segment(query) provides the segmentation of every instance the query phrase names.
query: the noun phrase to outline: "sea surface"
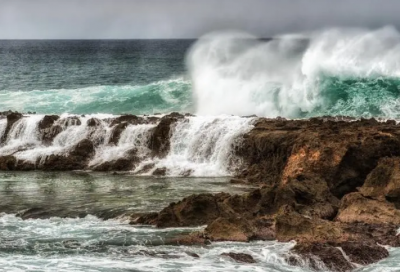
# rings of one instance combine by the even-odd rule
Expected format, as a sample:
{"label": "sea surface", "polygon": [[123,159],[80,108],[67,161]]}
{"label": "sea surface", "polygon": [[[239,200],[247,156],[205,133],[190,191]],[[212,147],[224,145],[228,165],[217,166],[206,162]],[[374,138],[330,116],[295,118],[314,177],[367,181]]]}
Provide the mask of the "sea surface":
{"label": "sea surface", "polygon": [[[341,115],[359,118],[400,118],[400,34],[392,27],[372,31],[362,30],[332,29],[314,33],[284,36],[270,40],[262,40],[247,34],[230,32],[210,35],[198,40],[62,40],[0,41],[0,111],[12,110],[29,113],[14,125],[8,137],[2,139],[6,124],[5,119],[0,119],[0,156],[13,154],[19,159],[31,161],[53,154],[61,154],[86,137],[99,142],[90,166],[124,157],[128,149],[137,148],[144,161],[167,169],[165,178],[156,178],[147,173],[131,171],[122,175],[98,174],[87,172],[57,173],[29,172],[0,172],[0,271],[246,271],[309,271],[306,263],[301,267],[291,267],[284,261],[294,243],[261,242],[247,243],[213,243],[207,246],[168,246],[163,242],[179,234],[191,232],[203,228],[156,229],[150,226],[131,226],[124,217],[103,221],[100,216],[109,212],[143,212],[158,211],[170,203],[194,193],[211,192],[243,193],[251,189],[229,184],[237,163],[233,150],[240,142],[241,136],[251,129],[256,116],[302,118],[327,115]],[[128,125],[117,144],[111,145],[107,140],[110,134],[109,119],[121,114],[153,115],[162,116],[173,111],[193,113],[177,123],[171,134],[171,149],[165,158],[153,159],[147,151],[148,132],[156,125]],[[60,124],[62,131],[54,140],[52,146],[42,146],[38,126],[45,114],[59,114],[63,118],[74,116],[82,125]],[[390,257],[374,265],[362,267],[358,271],[400,271],[400,249],[390,249]],[[42,208],[59,214],[46,219],[22,219],[16,215],[29,208]],[[249,253],[257,260],[256,264],[240,264],[219,255],[225,252]],[[97,118],[101,123],[94,131],[86,125],[89,118]]]}

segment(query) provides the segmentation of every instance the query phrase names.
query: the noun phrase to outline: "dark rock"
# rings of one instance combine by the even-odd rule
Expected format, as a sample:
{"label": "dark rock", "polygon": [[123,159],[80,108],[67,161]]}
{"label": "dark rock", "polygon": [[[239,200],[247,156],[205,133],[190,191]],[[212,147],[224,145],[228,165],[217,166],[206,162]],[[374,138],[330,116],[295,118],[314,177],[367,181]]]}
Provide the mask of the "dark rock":
{"label": "dark rock", "polygon": [[81,123],[80,119],[76,116],[69,116],[71,117],[67,117],[59,121],[59,124],[63,124],[62,125],[67,127],[72,126],[80,126],[81,124]]}
{"label": "dark rock", "polygon": [[336,218],[336,222],[337,221],[348,223],[362,222],[370,224],[382,224],[380,223],[400,225],[400,212],[393,204],[386,201],[381,201],[367,198],[363,197],[360,193],[352,193],[346,195],[341,201],[339,212]]}
{"label": "dark rock", "polygon": [[155,176],[165,176],[166,174],[167,169],[164,167],[162,168],[158,168],[154,170],[152,174]]}
{"label": "dark rock", "polygon": [[[310,267],[315,270],[320,271],[325,268],[320,263],[325,266],[331,271],[336,271],[340,272],[349,271],[355,269],[354,265],[348,262],[340,250],[336,247],[322,243],[300,243],[295,246],[293,250],[294,253],[298,254],[301,258],[306,260]],[[295,258],[288,258],[289,264],[294,265],[300,265],[299,259]]]}
{"label": "dark rock", "polygon": [[95,151],[93,143],[89,140],[85,139],[78,143],[71,149],[67,155],[59,155],[53,154],[45,158],[44,162],[42,164],[38,165],[38,169],[43,170],[57,171],[74,170],[81,170],[86,167],[89,160],[94,154]]}
{"label": "dark rock", "polygon": [[98,119],[96,118],[90,118],[87,122],[87,126],[91,127],[95,127],[100,125],[101,123],[102,122]]}
{"label": "dark rock", "polygon": [[134,125],[141,124],[145,123],[144,119],[141,117],[134,115],[123,115],[119,117],[113,119],[110,125],[111,127],[122,123],[132,124]]}
{"label": "dark rock", "polygon": [[197,254],[192,252],[184,252],[189,256],[190,256],[194,258],[199,258],[201,257]]}
{"label": "dark rock", "polygon": [[205,230],[206,235],[210,240],[215,241],[230,241],[247,242],[251,240],[255,235],[255,229],[250,222],[243,218],[237,217],[226,218],[220,217],[212,222]]}
{"label": "dark rock", "polygon": [[256,262],[252,256],[248,254],[240,253],[235,253],[232,252],[228,253],[224,253],[220,255],[223,256],[229,257],[237,262],[242,263],[256,263]]}
{"label": "dark rock", "polygon": [[3,135],[2,136],[0,140],[0,142],[5,142],[8,136],[8,134],[15,123],[20,120],[24,116],[20,113],[16,112],[8,112],[6,116],[7,120],[7,125]]}
{"label": "dark rock", "polygon": [[16,158],[13,156],[0,156],[0,170],[3,171],[8,171],[15,170],[17,162]]}
{"label": "dark rock", "polygon": [[42,130],[51,128],[54,124],[60,117],[56,115],[45,115],[41,121],[39,123],[39,129]]}
{"label": "dark rock", "polygon": [[47,146],[52,144],[54,139],[58,134],[62,132],[63,128],[59,125],[55,125],[48,128],[44,128],[41,132],[42,136],[42,140],[43,144],[47,145]]}
{"label": "dark rock", "polygon": [[163,117],[162,117],[158,125],[153,129],[152,134],[149,141],[149,148],[153,151],[153,155],[159,157],[165,157],[169,151],[170,147],[170,133],[172,125],[176,123],[180,119],[184,118],[184,116],[180,114],[176,113],[172,113]]}
{"label": "dark rock", "polygon": [[218,218],[220,215],[217,202],[221,199],[228,197],[229,195],[222,193],[217,195],[207,194],[193,195],[177,203],[172,203],[166,208],[157,214],[157,218],[152,216],[148,221],[143,218],[137,220],[143,224],[153,224],[159,227],[193,226],[197,226],[207,224]]}
{"label": "dark rock", "polygon": [[116,124],[114,128],[113,129],[109,142],[111,144],[117,145],[120,138],[121,133],[124,131],[129,124],[127,122],[123,122],[123,123]]}
{"label": "dark rock", "polygon": [[362,265],[368,265],[379,261],[383,259],[388,257],[389,255],[388,251],[383,247],[376,244],[372,244],[363,242],[343,242],[345,243],[338,244],[350,259],[352,263],[356,263]]}

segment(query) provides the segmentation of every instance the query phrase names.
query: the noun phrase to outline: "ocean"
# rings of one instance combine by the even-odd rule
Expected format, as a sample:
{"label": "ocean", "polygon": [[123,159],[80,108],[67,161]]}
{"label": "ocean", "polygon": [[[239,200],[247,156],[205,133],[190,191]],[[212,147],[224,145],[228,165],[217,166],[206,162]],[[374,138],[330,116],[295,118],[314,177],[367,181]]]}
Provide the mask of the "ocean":
{"label": "ocean", "polygon": [[[371,32],[331,30],[309,36],[286,36],[271,40],[261,40],[248,35],[233,33],[210,36],[197,40],[0,40],[0,112],[9,110],[23,112],[27,115],[15,124],[6,138],[2,139],[6,126],[5,120],[0,118],[0,155],[14,155],[19,159],[36,162],[51,154],[61,154],[83,139],[88,138],[98,143],[89,168],[124,157],[129,149],[136,148],[144,165],[122,175],[88,172],[0,172],[0,271],[220,271],[310,271],[306,263],[302,268],[287,265],[285,258],[295,243],[262,242],[240,243],[225,242],[202,246],[164,246],[163,241],[178,234],[191,232],[202,228],[157,229],[149,226],[132,226],[123,218],[102,220],[100,215],[110,211],[132,211],[141,212],[158,211],[170,203],[194,193],[211,192],[245,193],[250,187],[228,183],[236,168],[233,150],[240,137],[251,129],[256,115],[268,117],[305,118],[324,115],[390,119],[400,119],[400,35],[390,27]],[[175,112],[191,113],[178,122],[171,134],[171,149],[164,159],[153,158],[145,146],[149,131],[155,124],[128,125],[115,145],[110,145],[110,119],[122,114],[143,115],[143,119]],[[60,123],[62,130],[50,146],[43,146],[38,128],[46,113],[61,115],[60,121],[73,116],[80,125]],[[357,271],[398,271],[400,250],[390,249],[391,256],[380,263],[361,268]],[[17,216],[21,211],[33,207],[56,209],[60,216],[24,220]],[[255,264],[236,263],[220,255],[225,252],[249,253],[257,260]],[[153,177],[150,172],[161,168],[166,169],[166,177]],[[100,122],[95,131],[86,124],[94,117]],[[71,218],[61,218],[67,211]]]}

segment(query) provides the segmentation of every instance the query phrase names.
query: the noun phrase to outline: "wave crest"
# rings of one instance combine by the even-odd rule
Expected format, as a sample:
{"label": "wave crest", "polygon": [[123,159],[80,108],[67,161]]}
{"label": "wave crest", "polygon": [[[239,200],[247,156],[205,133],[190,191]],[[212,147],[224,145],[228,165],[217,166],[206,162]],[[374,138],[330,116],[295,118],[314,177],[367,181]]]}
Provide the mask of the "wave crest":
{"label": "wave crest", "polygon": [[58,114],[65,113],[84,114],[99,113],[120,114],[124,113],[139,114],[148,114],[161,113],[175,111],[190,111],[191,107],[191,93],[190,95],[191,83],[182,79],[175,79],[173,80],[161,81],[152,83],[147,85],[128,86],[95,86],[77,89],[70,89],[22,91],[4,91],[0,92],[0,109],[9,110],[16,110],[22,112],[36,112],[44,114]]}
{"label": "wave crest", "polygon": [[372,31],[357,29],[334,29],[299,35],[285,35],[266,42],[246,34],[236,33],[213,34],[200,39],[191,50],[187,59],[189,69],[193,83],[193,90],[197,114],[228,114],[247,115],[254,114],[270,117],[282,116],[291,118],[308,117],[322,115],[345,115],[359,117],[387,117],[396,118],[400,117],[399,91],[400,87],[400,34],[392,26]]}

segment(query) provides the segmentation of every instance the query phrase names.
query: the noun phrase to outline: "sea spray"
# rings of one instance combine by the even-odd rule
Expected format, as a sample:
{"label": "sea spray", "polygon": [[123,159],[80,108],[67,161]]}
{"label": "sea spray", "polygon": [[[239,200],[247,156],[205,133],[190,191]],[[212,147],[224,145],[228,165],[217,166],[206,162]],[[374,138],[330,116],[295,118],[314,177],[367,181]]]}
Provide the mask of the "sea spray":
{"label": "sea spray", "polygon": [[373,31],[358,29],[330,29],[318,32],[295,35],[283,35],[267,42],[246,34],[228,33],[208,35],[195,44],[188,55],[187,61],[192,81],[196,113],[203,115],[234,114],[239,115],[257,115],[271,117],[281,116],[293,118],[327,115],[347,115],[357,117],[377,117],[400,118],[400,53],[400,34],[393,28],[387,27]]}
{"label": "sea spray", "polygon": [[[64,114],[48,129],[38,129],[45,115],[28,115],[23,117],[14,124],[8,134],[7,141],[0,145],[0,156],[13,155],[19,161],[32,163],[37,167],[43,165],[51,155],[66,156],[83,140],[89,140],[94,144],[95,154],[87,164],[87,169],[105,169],[100,166],[104,163],[113,163],[122,158],[130,165],[123,170],[131,170],[134,174],[151,175],[157,169],[165,169],[165,174],[169,176],[229,176],[235,173],[242,166],[242,162],[235,154],[235,148],[242,142],[242,136],[253,127],[254,118],[233,116],[189,116],[183,117],[171,124],[169,137],[160,140],[168,142],[170,147],[166,155],[155,153],[150,146],[150,140],[161,117],[138,116],[140,122],[136,124],[122,123],[122,129],[117,139],[111,140],[118,125],[114,121],[120,117],[109,115],[89,115],[83,116]],[[58,126],[61,131],[49,142],[44,141],[44,135]],[[7,124],[2,121],[3,127]],[[153,118],[151,121],[146,118]]]}
{"label": "sea spray", "polygon": [[128,125],[125,129],[121,134],[117,144],[115,145],[110,145],[108,141],[105,141],[105,143],[97,148],[95,156],[91,161],[89,165],[91,166],[95,166],[105,162],[111,162],[117,160],[121,158],[127,157],[127,153],[134,152],[135,156],[138,160],[146,158],[149,155],[150,151],[148,147],[148,143],[152,130],[156,125],[154,124],[140,124],[138,125]]}
{"label": "sea spray", "polygon": [[241,143],[241,136],[250,130],[252,126],[253,118],[243,118],[235,116],[221,116],[217,117],[209,116],[198,116],[187,118],[178,122],[173,130],[170,140],[171,144],[170,150],[167,156],[156,163],[156,167],[161,168],[166,167],[168,175],[175,176],[183,175],[200,176],[229,176],[241,165],[234,153],[234,148]]}

